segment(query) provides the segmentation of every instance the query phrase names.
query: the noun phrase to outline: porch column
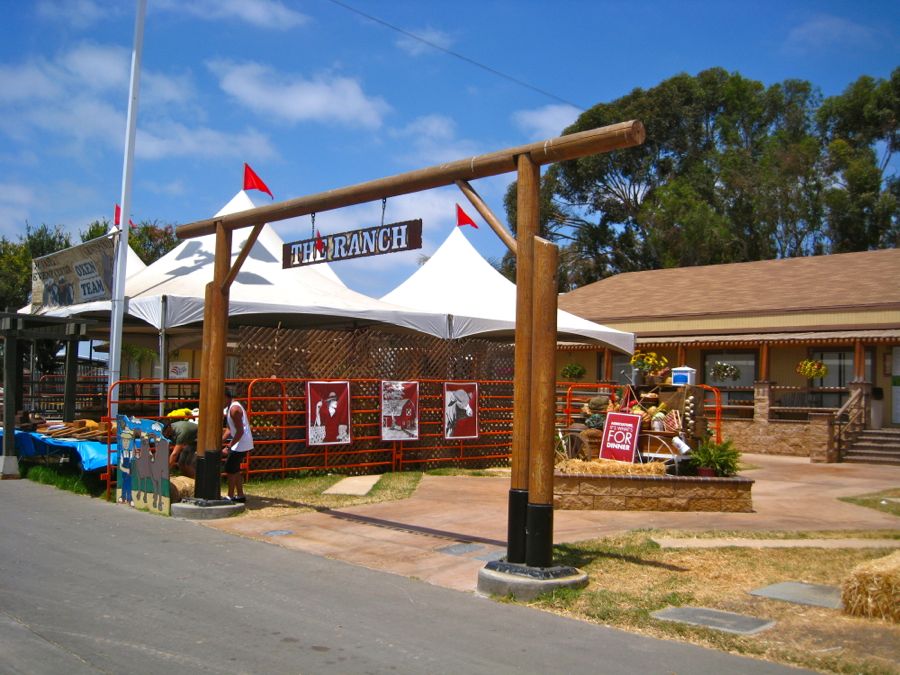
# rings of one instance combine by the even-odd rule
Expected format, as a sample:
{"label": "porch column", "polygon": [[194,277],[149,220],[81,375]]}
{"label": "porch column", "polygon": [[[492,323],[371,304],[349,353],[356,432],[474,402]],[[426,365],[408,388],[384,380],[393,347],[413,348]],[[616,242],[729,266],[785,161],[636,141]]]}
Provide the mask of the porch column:
{"label": "porch column", "polygon": [[854,344],[854,380],[861,382],[866,379],[865,370],[865,352],[863,344],[861,340],[856,340]]}
{"label": "porch column", "polygon": [[756,381],[754,384],[754,422],[768,422],[770,418],[771,394],[771,383],[767,381]]}
{"label": "porch column", "polygon": [[759,380],[768,382],[770,380],[769,373],[769,343],[762,343],[760,347],[760,357]]}

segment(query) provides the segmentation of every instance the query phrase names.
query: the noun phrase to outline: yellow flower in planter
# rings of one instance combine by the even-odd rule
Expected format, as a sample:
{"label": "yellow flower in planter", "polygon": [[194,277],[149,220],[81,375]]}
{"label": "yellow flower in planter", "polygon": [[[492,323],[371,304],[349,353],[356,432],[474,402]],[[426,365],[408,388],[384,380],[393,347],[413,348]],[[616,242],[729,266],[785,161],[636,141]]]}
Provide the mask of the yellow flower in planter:
{"label": "yellow flower in planter", "polygon": [[640,371],[650,374],[658,374],[668,367],[668,359],[653,352],[644,352],[640,350],[636,350],[630,360],[630,365]]}

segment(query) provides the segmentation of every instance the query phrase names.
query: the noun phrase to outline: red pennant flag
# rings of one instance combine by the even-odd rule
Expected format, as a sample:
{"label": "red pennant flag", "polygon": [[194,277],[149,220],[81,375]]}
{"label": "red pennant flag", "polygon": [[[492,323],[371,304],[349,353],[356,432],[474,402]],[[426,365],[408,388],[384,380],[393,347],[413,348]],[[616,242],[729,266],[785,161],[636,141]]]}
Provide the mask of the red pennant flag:
{"label": "red pennant flag", "polygon": [[272,199],[275,199],[271,191],[258,175],[253,171],[246,162],[244,165],[244,190],[256,189],[269,194]]}
{"label": "red pennant flag", "polygon": [[320,255],[324,253],[325,246],[319,230],[317,228],[316,233],[316,241],[315,246],[316,250]]}
{"label": "red pennant flag", "polygon": [[[119,205],[115,203],[114,216],[114,226],[120,226],[121,218],[121,209]],[[129,223],[132,229],[136,229],[136,226],[130,218]]]}
{"label": "red pennant flag", "polygon": [[469,225],[477,229],[479,229],[477,225],[462,209],[457,202],[456,206],[457,220],[457,226]]}

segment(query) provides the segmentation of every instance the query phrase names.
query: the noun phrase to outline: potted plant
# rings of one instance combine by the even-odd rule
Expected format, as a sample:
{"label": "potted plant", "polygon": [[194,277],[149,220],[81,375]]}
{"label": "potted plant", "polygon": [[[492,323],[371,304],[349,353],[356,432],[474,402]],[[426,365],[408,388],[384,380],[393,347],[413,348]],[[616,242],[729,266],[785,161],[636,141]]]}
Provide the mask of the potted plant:
{"label": "potted plant", "polygon": [[586,368],[581,364],[574,361],[563,366],[561,373],[562,378],[569,380],[579,380],[583,378],[586,373]]}
{"label": "potted plant", "polygon": [[709,439],[703,441],[691,452],[691,463],[697,470],[699,475],[725,477],[732,476],[737,473],[741,453],[734,446],[732,440],[727,440],[717,443]]}
{"label": "potted plant", "polygon": [[668,370],[668,359],[664,356],[659,355],[655,352],[644,352],[640,350],[636,350],[630,360],[630,366],[636,370],[644,376],[661,380]]}

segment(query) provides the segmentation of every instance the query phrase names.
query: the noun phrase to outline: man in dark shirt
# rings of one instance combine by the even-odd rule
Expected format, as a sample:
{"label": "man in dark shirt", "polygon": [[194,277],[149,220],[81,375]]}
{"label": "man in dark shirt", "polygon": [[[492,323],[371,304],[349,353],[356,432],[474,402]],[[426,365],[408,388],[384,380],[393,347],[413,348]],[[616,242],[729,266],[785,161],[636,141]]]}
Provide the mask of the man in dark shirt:
{"label": "man in dark shirt", "polygon": [[179,420],[168,425],[164,433],[172,444],[169,460],[170,470],[177,466],[182,475],[195,479],[197,433],[198,425],[192,421],[184,420]]}

